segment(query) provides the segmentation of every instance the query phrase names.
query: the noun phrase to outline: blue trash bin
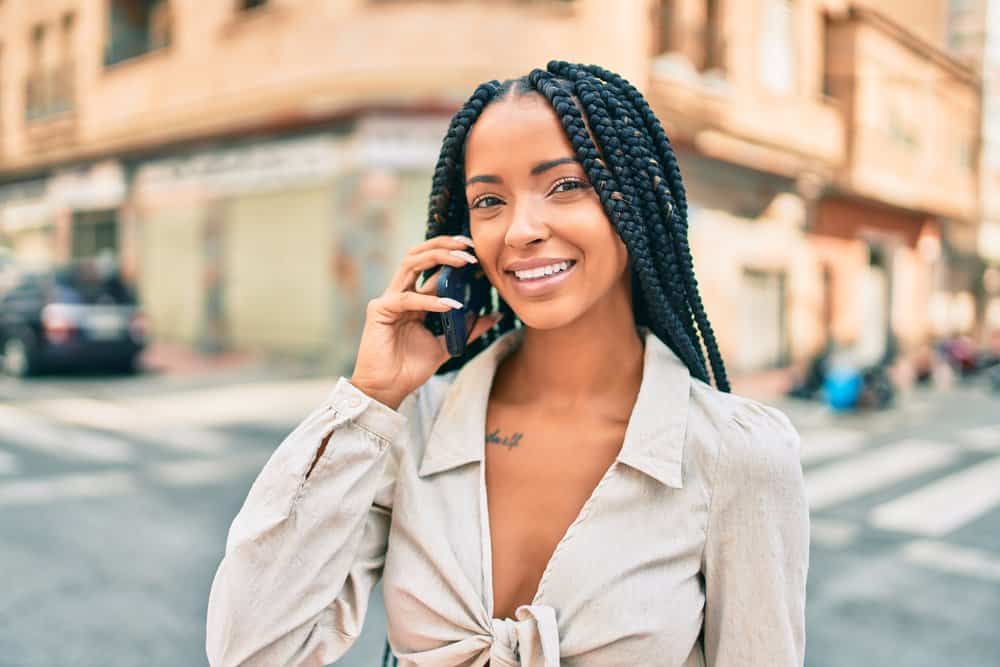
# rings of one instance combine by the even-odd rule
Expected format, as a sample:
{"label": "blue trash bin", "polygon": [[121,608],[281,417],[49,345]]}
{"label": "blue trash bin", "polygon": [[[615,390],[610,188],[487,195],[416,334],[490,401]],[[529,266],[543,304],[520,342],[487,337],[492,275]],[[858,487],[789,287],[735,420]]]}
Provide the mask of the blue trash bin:
{"label": "blue trash bin", "polygon": [[862,376],[858,370],[850,368],[839,368],[830,370],[824,380],[824,391],[827,402],[834,411],[842,412],[853,409],[857,404],[862,388]]}

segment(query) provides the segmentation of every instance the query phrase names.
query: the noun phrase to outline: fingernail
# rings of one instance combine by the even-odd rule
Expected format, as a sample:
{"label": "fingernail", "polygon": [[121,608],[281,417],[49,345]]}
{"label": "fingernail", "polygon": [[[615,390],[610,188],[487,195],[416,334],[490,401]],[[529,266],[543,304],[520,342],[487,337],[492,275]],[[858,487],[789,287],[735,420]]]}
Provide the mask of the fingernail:
{"label": "fingernail", "polygon": [[464,259],[469,262],[474,263],[478,261],[475,256],[467,252],[460,250],[450,250],[450,254]]}
{"label": "fingernail", "polygon": [[441,297],[437,300],[443,304],[448,306],[454,309],[459,309],[463,308],[463,304],[460,302],[450,298],[445,297]]}
{"label": "fingernail", "polygon": [[454,239],[467,244],[474,247],[474,244],[471,238],[463,235],[456,235],[452,237],[455,238]]}

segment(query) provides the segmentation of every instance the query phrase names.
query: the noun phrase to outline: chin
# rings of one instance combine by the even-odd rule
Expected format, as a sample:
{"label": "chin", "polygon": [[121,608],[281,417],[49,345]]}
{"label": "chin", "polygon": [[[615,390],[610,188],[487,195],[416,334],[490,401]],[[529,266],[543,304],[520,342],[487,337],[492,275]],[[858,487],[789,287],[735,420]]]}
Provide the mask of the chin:
{"label": "chin", "polygon": [[579,309],[568,304],[564,305],[551,302],[521,303],[515,304],[507,302],[524,325],[533,329],[546,330],[558,329],[571,324],[583,314]]}

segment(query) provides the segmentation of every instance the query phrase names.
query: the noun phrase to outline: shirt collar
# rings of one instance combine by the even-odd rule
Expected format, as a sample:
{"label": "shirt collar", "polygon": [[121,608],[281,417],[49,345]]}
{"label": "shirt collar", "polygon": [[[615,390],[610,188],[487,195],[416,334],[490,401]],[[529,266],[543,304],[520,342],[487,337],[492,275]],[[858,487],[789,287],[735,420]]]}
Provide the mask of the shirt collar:
{"label": "shirt collar", "polygon": [[[648,327],[638,328],[645,341],[643,373],[640,389],[627,426],[623,444],[617,460],[673,488],[682,488],[682,459],[687,420],[690,386],[690,374],[684,363]],[[485,445],[485,421],[489,394],[497,367],[504,357],[515,349],[523,338],[524,328],[508,331],[461,367],[448,389],[429,436],[419,469],[419,476],[423,477],[469,463],[483,461]]]}

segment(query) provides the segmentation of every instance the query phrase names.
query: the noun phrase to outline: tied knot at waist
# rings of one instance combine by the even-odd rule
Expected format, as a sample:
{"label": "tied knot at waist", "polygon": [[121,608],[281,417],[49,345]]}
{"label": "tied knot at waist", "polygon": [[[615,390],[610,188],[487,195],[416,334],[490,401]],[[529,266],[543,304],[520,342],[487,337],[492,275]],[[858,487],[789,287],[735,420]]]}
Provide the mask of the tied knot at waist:
{"label": "tied knot at waist", "polygon": [[521,605],[515,612],[516,619],[492,619],[493,639],[490,654],[490,667],[559,667],[559,639],[555,610],[547,605]]}

